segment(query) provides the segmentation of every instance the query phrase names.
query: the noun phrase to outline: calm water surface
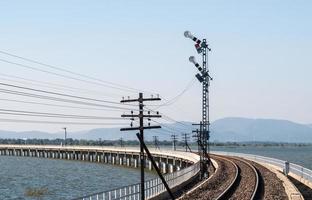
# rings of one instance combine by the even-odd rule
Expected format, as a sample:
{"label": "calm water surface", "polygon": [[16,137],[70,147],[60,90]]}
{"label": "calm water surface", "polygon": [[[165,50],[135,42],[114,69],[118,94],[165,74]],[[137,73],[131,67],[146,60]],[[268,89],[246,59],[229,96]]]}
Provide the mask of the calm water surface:
{"label": "calm water surface", "polygon": [[[30,188],[48,188],[48,195],[46,195],[41,199],[48,200],[69,199],[93,193],[111,189],[125,185],[129,185],[140,181],[139,170],[117,166],[92,163],[75,161],[57,160],[39,158],[6,156],[0,156],[0,200],[20,200],[24,199],[29,200],[34,198],[25,197],[25,192]],[[147,179],[156,177],[156,175],[151,173],[146,173],[146,177]]]}
{"label": "calm water surface", "polygon": [[[48,195],[43,196],[43,200],[47,200],[70,199],[88,194],[111,189],[125,185],[136,183],[140,181],[139,171],[135,169],[127,168],[116,166],[85,162],[47,159],[41,158],[15,157],[6,156],[0,156],[0,200],[7,200],[12,199],[19,200],[24,199],[28,200],[33,199],[25,196],[25,193],[28,188],[48,188]],[[312,146],[302,147],[256,147],[248,146],[246,147],[212,147],[211,151],[225,151],[254,154],[271,157],[289,161],[303,166],[312,170]],[[153,178],[157,175],[150,173],[146,173],[147,178]]]}

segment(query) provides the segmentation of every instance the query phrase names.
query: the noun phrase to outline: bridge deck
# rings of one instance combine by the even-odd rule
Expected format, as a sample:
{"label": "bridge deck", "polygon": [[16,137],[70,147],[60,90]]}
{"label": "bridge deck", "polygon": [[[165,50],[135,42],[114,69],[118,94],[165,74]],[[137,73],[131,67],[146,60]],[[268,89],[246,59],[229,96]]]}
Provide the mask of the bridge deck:
{"label": "bridge deck", "polygon": [[[50,150],[71,151],[99,151],[112,152],[129,153],[133,153],[137,154],[141,151],[139,147],[127,147],[105,146],[71,146],[49,145],[0,145],[1,150],[2,149],[6,148],[19,149],[27,149]],[[184,160],[187,160],[194,163],[198,162],[200,158],[199,157],[198,155],[190,152],[175,151],[166,149],[156,149],[152,148],[151,147],[150,152],[155,155],[166,156],[180,158]]]}

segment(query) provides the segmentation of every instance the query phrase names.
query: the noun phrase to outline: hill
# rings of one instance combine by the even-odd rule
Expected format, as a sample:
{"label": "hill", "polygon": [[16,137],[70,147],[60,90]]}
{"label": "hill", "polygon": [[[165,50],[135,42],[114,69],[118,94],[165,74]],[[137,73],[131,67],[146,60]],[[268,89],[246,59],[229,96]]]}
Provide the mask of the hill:
{"label": "hill", "polygon": [[288,142],[292,143],[303,142],[312,142],[312,127],[308,126],[309,125],[300,124],[285,120],[267,119],[259,119],[237,118],[223,118],[216,121],[212,123],[212,127],[211,140],[226,141],[259,141],[282,142]]}
{"label": "hill", "polygon": [[[312,126],[310,125],[300,124],[285,120],[267,119],[254,119],[233,117],[231,118],[224,118],[214,121],[211,125],[211,136],[210,141],[214,141],[225,142],[229,141],[242,142],[252,141],[271,142],[312,143]],[[100,138],[103,140],[116,140],[122,137],[126,140],[136,140],[135,131],[127,132],[120,132],[119,128],[99,128],[87,131],[73,132],[68,131],[68,137],[76,139],[88,139],[97,140]],[[35,131],[20,132],[6,131],[0,131],[0,138],[44,138],[48,139],[59,138],[63,138],[63,133],[50,133]],[[177,130],[179,131],[178,135],[185,132],[190,133],[193,128],[190,122],[183,122],[184,126],[180,123],[166,124],[161,125],[167,130]],[[170,140],[170,136],[173,132],[169,133],[159,129],[157,130],[147,130],[145,133],[145,140],[152,140],[152,136],[157,135],[160,140]]]}

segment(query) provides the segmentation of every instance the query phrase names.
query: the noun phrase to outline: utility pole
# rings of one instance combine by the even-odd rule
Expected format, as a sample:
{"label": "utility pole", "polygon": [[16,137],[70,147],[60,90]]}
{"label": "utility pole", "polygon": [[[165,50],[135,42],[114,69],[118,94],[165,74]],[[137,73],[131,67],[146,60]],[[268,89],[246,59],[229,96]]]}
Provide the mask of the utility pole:
{"label": "utility pole", "polygon": [[189,61],[194,64],[199,71],[195,76],[202,85],[202,119],[199,125],[200,125],[199,139],[199,143],[201,148],[199,149],[199,153],[201,160],[201,178],[208,178],[208,166],[210,165],[209,150],[209,142],[210,132],[209,125],[210,127],[209,114],[209,90],[210,82],[212,79],[209,73],[207,62],[208,62],[208,51],[212,51],[208,46],[206,39],[200,40],[188,31],[184,31],[184,36],[191,39],[195,42],[195,46],[197,53],[202,55],[202,66],[197,63],[194,56],[189,56]]}
{"label": "utility pole", "polygon": [[99,146],[102,146],[102,138],[99,138]]}
{"label": "utility pole", "polygon": [[159,147],[158,140],[158,136],[153,136],[153,138],[155,149],[161,149]]}
{"label": "utility pole", "polygon": [[123,147],[124,146],[123,142],[123,138],[122,137],[119,139],[120,145],[120,147]]}
{"label": "utility pole", "polygon": [[67,128],[66,127],[62,128],[64,129],[64,146],[66,146],[67,132]]}
{"label": "utility pole", "polygon": [[192,152],[188,144],[188,142],[189,138],[190,140],[189,135],[188,133],[184,133],[183,135],[182,133],[182,137],[184,141],[185,150],[187,153],[188,149],[191,153]]}
{"label": "utility pole", "polygon": [[177,135],[176,134],[172,134],[171,137],[172,141],[172,145],[174,146],[172,146],[174,151],[176,151],[176,144],[178,140],[177,139]]}
{"label": "utility pole", "polygon": [[156,111],[156,115],[151,115],[149,111],[148,114],[144,114],[144,106],[143,102],[148,101],[158,101],[162,100],[158,97],[156,98],[150,97],[152,98],[143,98],[143,93],[139,93],[139,98],[135,99],[128,99],[126,100],[124,99],[119,102],[123,103],[138,102],[139,104],[139,114],[134,115],[132,110],[131,115],[121,115],[121,117],[125,117],[130,118],[133,122],[134,118],[138,118],[139,120],[139,126],[137,127],[132,127],[133,125],[131,121],[131,127],[129,128],[122,128],[119,130],[124,131],[139,130],[140,146],[140,163],[141,179],[140,190],[141,196],[141,200],[145,200],[145,190],[144,183],[145,185],[144,169],[145,165],[144,158],[144,147],[142,142],[144,142],[144,130],[147,129],[152,129],[161,128],[161,126],[149,126],[144,126],[144,119],[147,118],[149,119],[154,118],[159,118],[162,116],[157,112]]}
{"label": "utility pole", "polygon": [[200,145],[199,131],[198,129],[194,130],[191,132],[195,134],[191,136],[194,138],[195,138],[195,140],[197,144],[197,148],[198,152],[200,152],[201,144]]}
{"label": "utility pole", "polygon": [[[202,171],[202,166],[203,162],[202,161],[203,159],[201,155],[202,146],[201,139],[200,131],[197,127],[197,129],[192,131],[192,133],[194,133],[193,137],[194,137],[197,143],[198,151],[198,152],[200,156],[200,168]],[[202,178],[202,172],[201,170],[200,179]],[[195,125],[194,123],[193,125]]]}

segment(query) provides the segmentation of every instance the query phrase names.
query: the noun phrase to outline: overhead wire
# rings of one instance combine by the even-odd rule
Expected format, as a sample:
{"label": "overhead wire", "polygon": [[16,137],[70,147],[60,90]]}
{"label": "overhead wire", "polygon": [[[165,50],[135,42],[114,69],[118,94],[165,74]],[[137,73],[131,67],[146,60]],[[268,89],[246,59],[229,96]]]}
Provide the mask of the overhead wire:
{"label": "overhead wire", "polygon": [[49,71],[41,69],[27,65],[22,64],[10,61],[3,59],[0,58],[0,61],[10,64],[33,70],[42,72],[50,74],[64,78],[70,79],[72,80],[79,81],[95,85],[98,85],[114,89],[130,92],[134,93],[134,91],[117,87],[111,86],[96,82],[92,81],[85,80],[73,77],[66,75],[61,74]]}
{"label": "overhead wire", "polygon": [[122,125],[126,125],[126,123],[99,123],[77,122],[73,122],[67,121],[69,122],[59,121],[51,121],[33,120],[28,120],[12,119],[0,118],[0,122],[5,122],[22,123],[31,123],[48,124],[61,124],[82,125],[87,125],[104,126],[110,126],[114,125],[118,126]]}
{"label": "overhead wire", "polygon": [[[79,91],[79,93],[93,94],[100,95],[108,97],[108,96],[111,97],[113,96],[121,98],[123,96],[111,93],[105,93],[105,95],[102,91],[88,90],[90,89],[79,88],[61,84],[45,82],[46,81],[41,81],[25,78],[18,76],[1,73],[0,72],[0,76],[5,77],[7,78],[0,78],[4,80],[10,80],[8,81],[15,82],[25,84],[28,82],[29,82],[34,85],[37,85],[41,87],[45,87],[54,89],[59,90],[66,90],[71,92],[75,92]],[[22,80],[24,81],[20,81],[9,79],[7,77],[17,79]]]}
{"label": "overhead wire", "polygon": [[151,119],[151,121],[152,121],[160,125],[161,125],[161,127],[168,130],[168,131],[175,132],[180,131],[178,132],[183,132],[186,130],[179,129],[175,127],[176,128],[173,128],[163,123],[161,123],[155,120]]}
{"label": "overhead wire", "polygon": [[120,112],[120,110],[108,109],[99,108],[85,107],[74,106],[64,105],[55,104],[43,103],[31,101],[27,101],[19,100],[10,99],[0,98],[0,101],[14,102],[21,103],[37,105],[41,105],[55,107],[70,108],[86,110],[91,110],[102,111],[119,112]]}
{"label": "overhead wire", "polygon": [[[106,84],[110,84],[110,86],[101,84],[103,86],[130,92],[128,91],[132,90],[132,92],[137,91],[143,91],[126,86],[123,85],[101,80],[90,76],[78,73],[58,67],[40,62],[35,60],[30,59],[16,55],[0,50],[0,53],[7,55],[37,64],[68,73],[89,79],[89,80],[85,80],[70,76],[57,73],[27,65],[2,59],[0,61],[15,65],[34,70],[74,80],[99,85],[98,82],[105,83]],[[31,97],[46,99],[55,101],[59,101],[69,103],[76,103],[91,106],[101,106],[110,108],[114,109],[127,110],[135,110],[137,109],[132,109],[113,106],[104,105],[87,102],[80,102],[82,101],[63,99],[59,98],[40,95],[36,94],[32,94],[23,92],[1,89],[0,88],[0,92],[5,92],[10,94],[23,95]],[[0,83],[0,85],[15,87],[21,89],[31,90],[37,92],[42,92],[55,95],[59,95],[68,97],[73,98],[77,98],[90,101],[94,101],[113,104],[126,105],[115,102],[109,101],[96,99],[64,94],[60,93],[52,92],[25,87],[9,84]],[[185,92],[189,90],[194,83],[194,78],[178,95],[177,95],[171,99],[160,105],[154,105],[159,107],[155,109],[165,106],[168,106],[173,104],[178,101],[178,99],[182,97]],[[164,120],[171,121],[187,127],[190,126],[175,120],[163,114]],[[36,103],[36,104],[46,105],[53,106],[51,104]],[[88,81],[92,79],[99,82]],[[129,104],[126,106],[134,106]],[[29,103],[34,103],[36,102],[26,102]],[[77,108],[76,106],[71,108]],[[147,93],[152,93],[151,91]],[[64,107],[66,105],[61,105]],[[86,107],[82,109],[87,109]],[[58,105],[53,105],[54,106]]]}
{"label": "overhead wire", "polygon": [[103,107],[112,109],[125,110],[134,111],[138,111],[138,109],[135,109],[123,107],[113,106],[101,104],[88,102],[83,101],[73,100],[61,98],[48,96],[35,94],[23,92],[13,90],[1,89],[0,88],[0,93],[5,93],[10,94],[23,96],[35,98],[49,100],[61,102],[66,103],[73,103],[77,104],[90,106]]}
{"label": "overhead wire", "polygon": [[[56,70],[68,73],[74,75],[78,76],[91,80],[94,80],[103,83],[111,85],[114,85],[112,86],[108,86],[116,89],[125,90],[126,90],[134,92],[138,92],[143,91],[141,92],[153,93],[151,92],[142,90],[119,84],[108,81],[105,81],[101,79],[97,78],[84,74],[75,72],[53,65],[48,64],[32,59],[31,59],[14,54],[1,50],[0,49],[0,53],[23,60],[36,64],[40,65]],[[85,81],[87,80],[78,79],[81,81]],[[30,69],[35,69],[34,67]],[[45,69],[44,71],[47,73],[47,72]],[[127,89],[122,89],[122,88],[126,88]],[[74,77],[70,77],[71,79]],[[104,86],[108,87],[107,85]],[[95,83],[93,81],[91,82]],[[68,76],[67,78],[69,78]],[[115,87],[116,86],[118,87]]]}
{"label": "overhead wire", "polygon": [[78,96],[74,95],[70,95],[56,92],[53,92],[45,90],[37,89],[21,86],[10,84],[8,84],[0,82],[0,85],[4,86],[17,88],[20,89],[33,91],[37,92],[50,94],[59,96],[63,96],[67,97],[80,99],[85,100],[94,101],[96,102],[107,103],[121,105],[133,106],[135,105],[129,104],[124,104],[117,102],[110,101],[106,100],[91,98]]}
{"label": "overhead wire", "polygon": [[66,114],[56,113],[39,112],[20,110],[2,109],[0,107],[0,114],[17,115],[33,116],[44,117],[70,118],[79,119],[92,119],[111,120],[125,120],[124,118],[116,117],[107,117],[95,116],[77,115]]}
{"label": "overhead wire", "polygon": [[179,124],[177,125],[181,125],[185,127],[189,127],[189,125],[182,122],[176,120],[168,116],[161,112],[157,111],[154,110],[149,108],[145,107],[148,111],[155,113],[157,112],[163,117],[161,118],[169,122],[173,122]]}
{"label": "overhead wire", "polygon": [[196,80],[196,78],[192,78],[191,80],[181,92],[177,95],[171,99],[166,101],[166,102],[159,105],[148,105],[151,106],[156,106],[155,110],[156,109],[157,109],[164,106],[168,106],[173,104],[179,100],[179,98],[181,98],[185,92],[187,92],[194,84]]}

